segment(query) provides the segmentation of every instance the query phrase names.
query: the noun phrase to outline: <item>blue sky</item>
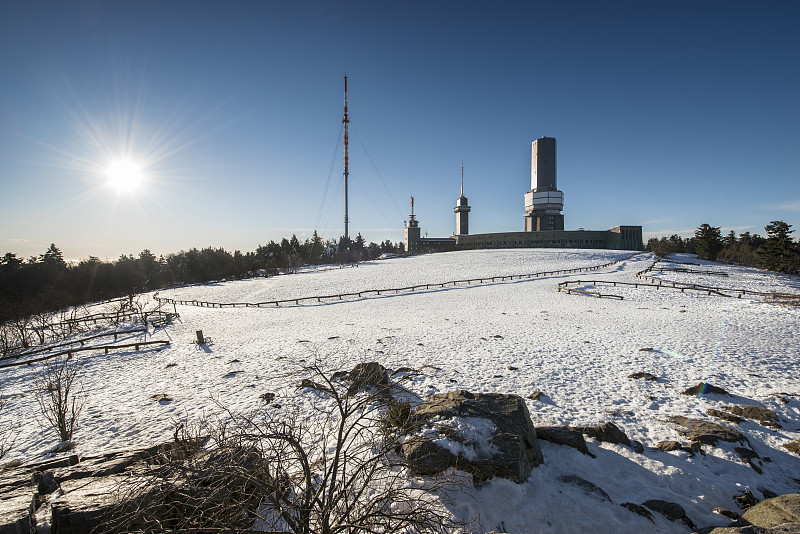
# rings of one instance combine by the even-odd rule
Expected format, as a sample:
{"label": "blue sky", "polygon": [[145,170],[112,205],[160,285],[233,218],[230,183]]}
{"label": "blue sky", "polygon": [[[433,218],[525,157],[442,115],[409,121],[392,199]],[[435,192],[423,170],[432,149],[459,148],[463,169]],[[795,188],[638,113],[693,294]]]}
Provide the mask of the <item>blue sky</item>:
{"label": "blue sky", "polygon": [[[351,127],[350,230],[370,240],[401,240],[412,193],[423,232],[440,237],[454,232],[453,206],[459,193],[462,159],[473,233],[522,230],[523,195],[530,187],[530,142],[544,135],[558,138],[558,186],[564,191],[566,228],[607,229],[620,224],[642,224],[646,235],[690,234],[701,223],[760,234],[771,220],[784,220],[800,231],[800,33],[796,28],[800,7],[796,2],[672,1],[668,2],[216,2],[172,0],[168,2],[4,2],[0,4],[0,248],[28,258],[55,242],[67,258],[112,258],[147,248],[159,255],[204,245],[244,251],[293,233],[306,238],[315,228],[327,239],[344,233],[341,138],[342,74],[348,72]],[[105,168],[119,157],[138,162],[146,179],[135,192],[122,193],[107,186]]]}

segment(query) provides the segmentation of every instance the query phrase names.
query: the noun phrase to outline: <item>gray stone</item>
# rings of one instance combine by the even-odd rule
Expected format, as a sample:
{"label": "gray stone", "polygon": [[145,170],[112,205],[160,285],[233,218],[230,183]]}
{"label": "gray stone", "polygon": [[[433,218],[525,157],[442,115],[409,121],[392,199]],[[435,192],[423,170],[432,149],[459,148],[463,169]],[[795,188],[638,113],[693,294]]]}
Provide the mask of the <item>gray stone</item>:
{"label": "gray stone", "polygon": [[557,444],[570,446],[595,459],[596,456],[589,451],[582,433],[567,426],[550,426],[548,427],[536,427],[536,433],[538,438],[544,440],[552,442]]}
{"label": "gray stone", "polygon": [[744,511],[756,505],[759,501],[753,494],[750,490],[745,490],[742,494],[734,496],[734,499]]}
{"label": "gray stone", "polygon": [[739,424],[744,421],[744,419],[733,414],[728,412],[722,411],[715,409],[711,408],[707,410],[708,415],[711,415],[712,417],[716,417],[735,424]]}
{"label": "gray stone", "polygon": [[631,447],[631,442],[627,435],[613,423],[607,422],[600,425],[594,426],[575,426],[571,428],[600,441],[609,443],[620,444]]}
{"label": "gray stone", "polygon": [[782,428],[777,422],[778,415],[774,411],[755,405],[747,405],[737,406],[724,406],[723,409],[737,416],[759,421],[763,425],[775,428]]}
{"label": "gray stone", "polygon": [[388,372],[383,366],[376,362],[358,363],[348,375],[351,384],[347,391],[348,396],[352,396],[365,387],[370,387],[375,389],[382,393],[386,393],[389,391],[390,383]]}
{"label": "gray stone", "polygon": [[612,502],[610,496],[601,488],[589,481],[575,475],[568,475],[559,477],[559,480],[564,483],[574,485],[580,488],[588,495],[607,502]]}
{"label": "gray stone", "polygon": [[688,418],[683,416],[673,416],[669,418],[671,422],[680,426],[678,432],[685,436],[692,441],[698,442],[709,445],[715,445],[720,441],[747,443],[747,438],[739,432],[726,426],[708,421]]}
{"label": "gray stone", "polygon": [[644,379],[650,381],[657,381],[657,377],[651,373],[645,372],[637,372],[629,375],[628,374],[628,378],[635,379]]}
{"label": "gray stone", "polygon": [[535,391],[527,397],[528,399],[536,401],[539,401],[544,394],[542,391]]}
{"label": "gray stone", "polygon": [[490,420],[495,428],[491,443],[493,454],[478,453],[477,457],[469,459],[462,455],[457,456],[434,443],[430,437],[414,436],[402,443],[401,451],[412,473],[431,474],[452,467],[472,473],[480,481],[496,476],[522,483],[529,477],[532,468],[542,463],[543,459],[536,433],[524,401],[520,396],[491,393],[476,394],[464,391],[432,395],[426,402],[416,407],[411,417],[412,427],[418,429],[425,426],[441,430],[445,437],[454,441],[466,443],[466,439],[451,428],[445,427],[434,422],[455,418],[478,418]]}
{"label": "gray stone", "polygon": [[712,512],[730,519],[735,520],[739,520],[740,516],[737,512],[720,507],[712,508]]}
{"label": "gray stone", "polygon": [[644,507],[634,503],[626,502],[621,504],[621,506],[648,519],[652,522],[654,522],[654,519],[652,513]]}
{"label": "gray stone", "polygon": [[682,393],[685,395],[693,395],[698,396],[710,394],[729,395],[727,391],[722,388],[714,386],[708,383],[703,382],[699,382],[697,385],[689,388]]}
{"label": "gray stone", "polygon": [[694,524],[686,515],[686,513],[682,506],[677,503],[654,499],[642,503],[644,506],[663,515],[668,519],[673,521],[682,520],[688,527],[694,528]]}
{"label": "gray stone", "polygon": [[683,446],[680,442],[672,440],[662,441],[658,442],[655,448],[665,452],[669,452],[679,450],[684,450]]}
{"label": "gray stone", "polygon": [[788,494],[765,500],[756,504],[750,508],[743,514],[742,519],[753,525],[764,527],[776,527],[788,523],[800,523],[800,494]]}
{"label": "gray stone", "polygon": [[755,526],[729,527],[718,527],[708,531],[708,534],[800,534],[800,523],[791,523],[769,528]]}

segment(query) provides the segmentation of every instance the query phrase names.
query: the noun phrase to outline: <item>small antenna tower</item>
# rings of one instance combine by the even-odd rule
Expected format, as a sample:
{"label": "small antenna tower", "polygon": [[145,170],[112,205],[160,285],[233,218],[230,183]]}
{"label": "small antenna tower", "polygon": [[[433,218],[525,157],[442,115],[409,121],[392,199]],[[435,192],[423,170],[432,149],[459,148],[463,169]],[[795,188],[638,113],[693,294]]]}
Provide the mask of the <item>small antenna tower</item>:
{"label": "small antenna tower", "polygon": [[346,241],[349,240],[349,227],[348,204],[348,187],[349,169],[348,146],[348,126],[349,122],[347,100],[347,76],[345,73],[344,78],[344,113],[342,122],[344,126],[344,194],[345,204],[344,227],[344,236]]}

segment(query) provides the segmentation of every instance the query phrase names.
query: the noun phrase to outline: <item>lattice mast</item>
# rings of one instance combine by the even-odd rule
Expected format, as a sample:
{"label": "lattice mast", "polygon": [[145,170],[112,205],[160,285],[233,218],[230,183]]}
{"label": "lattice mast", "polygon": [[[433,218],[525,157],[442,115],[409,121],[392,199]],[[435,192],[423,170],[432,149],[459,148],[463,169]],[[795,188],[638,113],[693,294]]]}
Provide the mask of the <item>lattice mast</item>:
{"label": "lattice mast", "polygon": [[349,240],[349,224],[348,201],[348,189],[349,167],[349,157],[348,153],[349,147],[348,126],[349,122],[347,99],[347,74],[344,77],[344,114],[342,119],[344,132],[344,198],[345,204],[344,227],[344,236],[346,241]]}

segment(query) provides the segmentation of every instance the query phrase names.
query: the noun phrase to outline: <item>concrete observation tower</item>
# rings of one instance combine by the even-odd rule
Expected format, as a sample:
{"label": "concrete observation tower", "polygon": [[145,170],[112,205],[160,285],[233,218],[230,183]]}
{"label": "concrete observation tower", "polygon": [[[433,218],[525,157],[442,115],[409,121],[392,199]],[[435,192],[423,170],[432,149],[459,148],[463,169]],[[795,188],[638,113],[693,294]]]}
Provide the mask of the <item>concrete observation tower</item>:
{"label": "concrete observation tower", "polygon": [[456,226],[455,235],[469,235],[469,224],[468,219],[471,208],[468,204],[468,199],[464,195],[464,167],[462,161],[461,176],[461,193],[457,201],[454,211],[456,215]]}
{"label": "concrete observation tower", "polygon": [[564,230],[564,217],[562,213],[564,201],[563,192],[557,189],[556,174],[556,139],[551,137],[543,137],[532,142],[531,179],[531,191],[525,194],[525,232]]}

